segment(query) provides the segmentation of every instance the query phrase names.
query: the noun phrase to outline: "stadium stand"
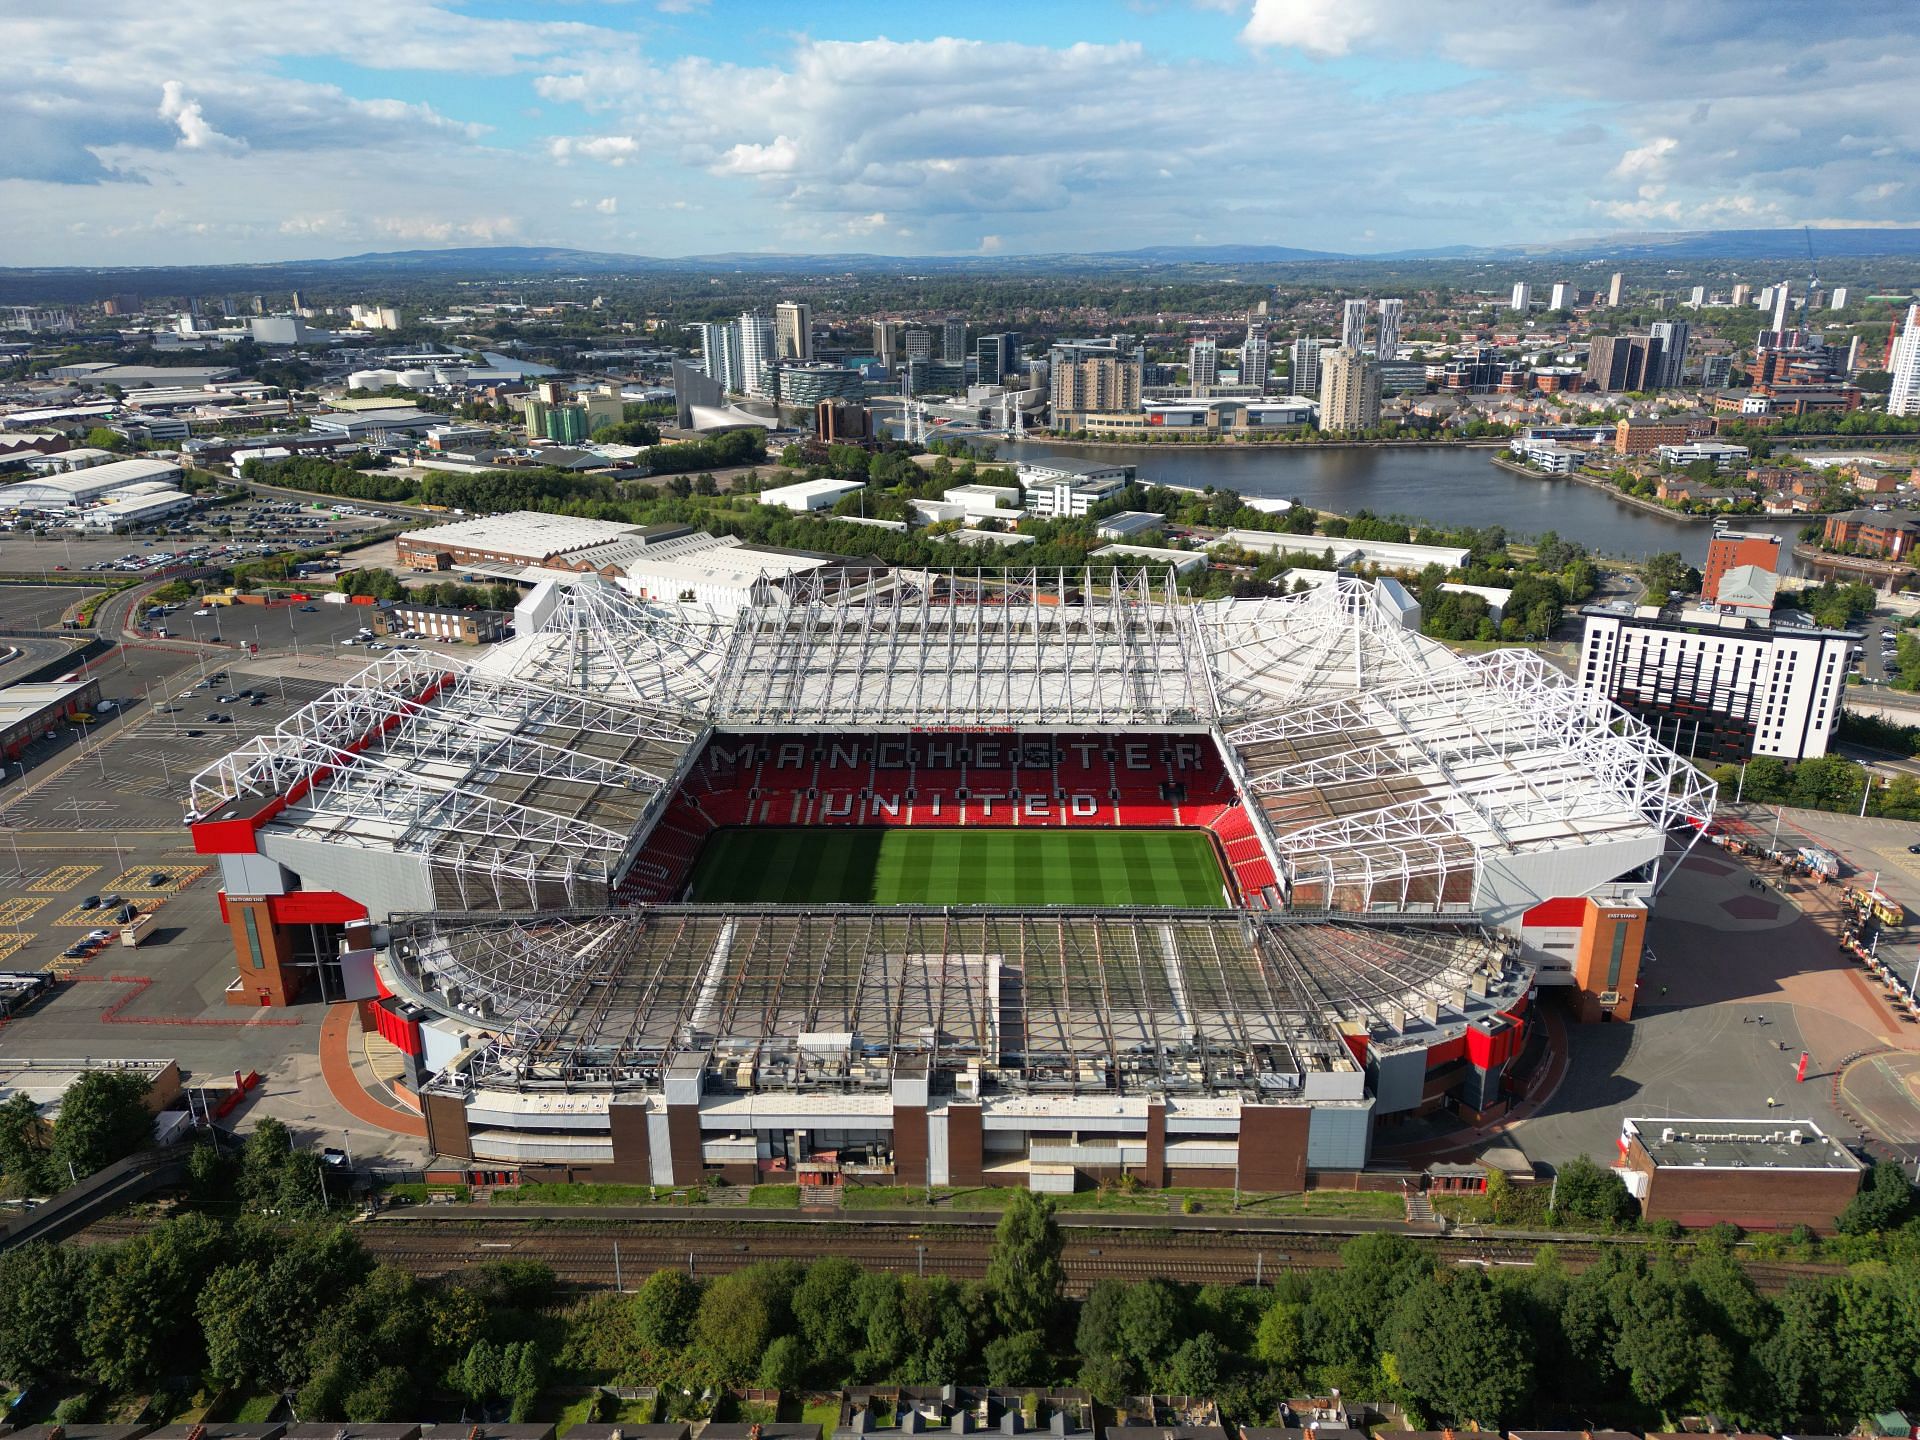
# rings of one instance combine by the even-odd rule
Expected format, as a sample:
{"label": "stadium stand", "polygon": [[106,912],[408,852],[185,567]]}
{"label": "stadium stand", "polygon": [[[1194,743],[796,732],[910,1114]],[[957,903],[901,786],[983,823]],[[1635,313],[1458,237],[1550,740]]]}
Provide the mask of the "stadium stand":
{"label": "stadium stand", "polygon": [[663,901],[680,895],[705,838],[726,826],[920,826],[1188,828],[1212,831],[1224,865],[1246,903],[1261,907],[1279,903],[1276,873],[1211,736],[1203,733],[1002,732],[852,733],[715,735],[705,747],[629,871],[620,895],[630,900]]}

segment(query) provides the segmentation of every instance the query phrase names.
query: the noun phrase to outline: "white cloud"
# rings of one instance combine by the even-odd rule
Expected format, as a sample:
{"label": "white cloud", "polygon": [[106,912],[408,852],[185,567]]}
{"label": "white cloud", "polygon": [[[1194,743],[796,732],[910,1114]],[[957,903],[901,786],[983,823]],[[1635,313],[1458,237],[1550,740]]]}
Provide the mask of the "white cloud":
{"label": "white cloud", "polygon": [[564,163],[575,157],[602,162],[615,166],[623,165],[636,156],[640,149],[639,142],[631,136],[619,135],[603,135],[583,137],[559,136],[549,141],[548,150],[553,158]]}
{"label": "white cloud", "polygon": [[1345,56],[1360,42],[1373,38],[1381,29],[1382,17],[1370,0],[1257,0],[1241,36],[1244,42],[1257,47],[1276,46],[1300,49],[1321,57]]}
{"label": "white cloud", "polygon": [[[1666,7],[1574,3],[1519,12],[1489,0],[1184,0],[1243,20],[1188,14],[1191,25],[1241,31],[1247,49],[1221,59],[1134,42],[1148,22],[1117,6],[1099,44],[1050,45],[1011,40],[813,40],[748,45],[725,6],[664,22],[656,6],[531,7],[524,21],[473,0],[333,0],[329,7],[235,6],[228,0],[89,0],[88,5],[0,6],[9,81],[0,96],[0,253],[22,264],[283,258],[375,247],[384,240],[458,244],[509,232],[557,244],[610,232],[583,166],[622,166],[628,212],[649,195],[632,243],[650,253],[835,247],[856,235],[899,248],[997,253],[1210,239],[1349,249],[1550,238],[1622,225],[1913,223],[1920,217],[1920,115],[1910,102],[1920,33],[1844,5],[1821,12],[1711,0]],[[470,79],[437,110],[402,83],[408,69]],[[678,59],[651,59],[642,38],[671,28]],[[1513,156],[1561,153],[1516,186]],[[104,32],[114,35],[112,66],[80,63]],[[1273,136],[1287,136],[1288,179],[1272,182]],[[981,25],[1024,34],[989,6]]]}
{"label": "white cloud", "polygon": [[217,131],[205,118],[200,103],[186,99],[180,81],[166,80],[162,88],[162,97],[158,112],[161,118],[171,121],[181,133],[177,145],[186,150],[229,151],[245,148],[244,143]]}
{"label": "white cloud", "polygon": [[783,133],[768,144],[736,143],[714,165],[715,172],[745,175],[781,175],[790,173],[797,169],[800,161],[799,147]]}
{"label": "white cloud", "polygon": [[1660,136],[1627,151],[1614,168],[1612,174],[1623,179],[1656,174],[1664,170],[1667,156],[1678,147],[1678,140],[1669,136]]}

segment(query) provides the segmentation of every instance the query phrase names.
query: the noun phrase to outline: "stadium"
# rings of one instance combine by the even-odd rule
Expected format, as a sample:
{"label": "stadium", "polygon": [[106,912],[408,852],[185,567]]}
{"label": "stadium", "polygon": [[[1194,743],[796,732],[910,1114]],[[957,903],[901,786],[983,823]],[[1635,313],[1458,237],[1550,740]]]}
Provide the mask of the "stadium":
{"label": "stadium", "polygon": [[1617,708],[1582,693],[1530,651],[1460,655],[1417,633],[1418,609],[1397,582],[1347,576],[1295,596],[1190,603],[1155,570],[932,572],[836,567],[766,582],[729,614],[589,575],[542,581],[516,610],[515,637],[475,660],[395,652],[195,777],[188,816],[197,850],[219,857],[236,954],[235,1004],[346,998],[407,1057],[404,1081],[443,1163],[531,1178],[1072,1187],[1129,1174],[1139,1183],[1286,1190],[1364,1168],[1379,1128],[1441,1108],[1483,1120],[1508,1105],[1543,987],[1564,987],[1579,1019],[1629,1018],[1646,914],[1668,857],[1711,817],[1713,785]]}

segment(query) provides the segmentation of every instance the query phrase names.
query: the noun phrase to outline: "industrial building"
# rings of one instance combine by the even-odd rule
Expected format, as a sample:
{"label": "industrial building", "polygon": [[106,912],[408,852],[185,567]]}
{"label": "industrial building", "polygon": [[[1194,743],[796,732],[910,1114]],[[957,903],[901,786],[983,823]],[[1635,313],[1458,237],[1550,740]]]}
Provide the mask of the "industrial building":
{"label": "industrial building", "polygon": [[165,482],[169,486],[180,478],[180,466],[175,462],[141,458],[134,458],[18,481],[0,488],[0,507],[40,509],[75,508],[100,501],[117,492],[145,484]]}
{"label": "industrial building", "polygon": [[510,619],[508,612],[495,610],[447,608],[401,602],[376,609],[372,627],[377,634],[385,636],[416,634],[432,640],[444,640],[471,645],[493,643],[503,638]]}
{"label": "industrial building", "polygon": [[90,678],[85,680],[43,683],[19,683],[0,688],[0,755],[10,761],[34,741],[47,734],[52,726],[80,713],[91,711],[100,699],[99,680]]}
{"label": "industrial building", "polygon": [[1690,1228],[1727,1221],[1746,1229],[1790,1229],[1801,1224],[1826,1233],[1860,1188],[1866,1168],[1858,1157],[1810,1120],[1744,1119],[1629,1118],[1623,1121],[1616,1169],[1638,1201],[1645,1221],[1670,1219]]}
{"label": "industrial building", "polygon": [[[1300,596],[1189,603],[1166,569],[911,572],[833,567],[763,582],[732,612],[587,576],[542,582],[515,612],[515,637],[470,661],[448,653],[392,653],[194,777],[189,818],[196,851],[218,858],[236,949],[235,1003],[280,1003],[317,971],[401,1051],[434,1148],[450,1163],[538,1177],[677,1183],[783,1175],[826,1184],[998,1184],[1056,1191],[1125,1173],[1143,1182],[1282,1190],[1365,1165],[1376,1125],[1444,1106],[1479,1119],[1501,1114],[1540,985],[1565,987],[1591,1019],[1631,1014],[1641,931],[1674,835],[1695,836],[1710,817],[1715,787],[1633,718],[1523,651],[1462,656],[1418,634],[1394,584],[1338,575]],[[1227,908],[1198,911],[702,904],[688,887],[706,836],[739,824],[1183,827],[1207,837]]]}

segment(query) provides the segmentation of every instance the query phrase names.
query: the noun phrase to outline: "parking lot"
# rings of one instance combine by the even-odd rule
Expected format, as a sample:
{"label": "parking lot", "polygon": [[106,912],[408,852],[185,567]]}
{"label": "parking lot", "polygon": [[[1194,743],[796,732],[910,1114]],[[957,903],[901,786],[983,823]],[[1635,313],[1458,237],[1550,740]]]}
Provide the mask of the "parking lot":
{"label": "parking lot", "polygon": [[[239,604],[229,606],[183,603],[151,622],[156,633],[163,627],[176,639],[220,642],[236,650],[284,653],[298,665],[318,655],[337,651],[342,657],[364,659],[373,648],[363,643],[359,631],[373,627],[373,609],[369,606],[328,604],[316,594],[312,600],[291,605],[256,606]],[[415,642],[425,648],[468,648],[425,639]],[[373,646],[388,648],[388,641],[376,639]],[[357,642],[350,647],[341,643],[351,638]]]}
{"label": "parking lot", "polygon": [[0,539],[0,574],[30,575],[81,574],[145,575],[180,564],[216,563],[294,548],[351,546],[389,521],[385,516],[339,513],[290,500],[245,497],[215,504],[137,532],[102,535],[53,530],[43,534],[8,534]]}
{"label": "parking lot", "polygon": [[[366,663],[358,649],[338,653],[319,644],[298,659],[290,649],[206,658],[175,647],[128,645],[97,667],[104,695],[129,701],[93,731],[73,726],[0,790],[0,969],[47,971],[58,978],[52,993],[0,1026],[0,1051],[27,1057],[177,1058],[191,1084],[230,1085],[235,1072],[259,1071],[267,1080],[239,1116],[269,1112],[288,1123],[303,1144],[339,1144],[344,1136],[357,1156],[419,1163],[419,1143],[356,1120],[333,1100],[320,1074],[319,1039],[326,1006],[316,1003],[271,1010],[228,1005],[225,991],[234,976],[233,941],[218,909],[218,863],[194,852],[182,817],[191,775]],[[126,902],[156,918],[137,948],[122,944],[113,915]],[[303,620],[341,624],[317,612]]]}
{"label": "parking lot", "polygon": [[[1655,907],[1633,1020],[1629,1025],[1570,1025],[1568,1072],[1551,1101],[1508,1131],[1530,1159],[1558,1164],[1578,1154],[1608,1158],[1625,1116],[1811,1119],[1845,1140],[1864,1140],[1878,1153],[1920,1157],[1920,1090],[1902,1077],[1920,1082],[1920,1027],[1837,941],[1844,911],[1841,886],[1782,876],[1777,869],[1703,843],[1673,868]],[[1920,841],[1920,825],[1791,811],[1790,823],[1843,856],[1846,884],[1874,883],[1913,909],[1920,900],[1920,859],[1905,848]],[[1911,924],[1881,947],[1910,968],[1920,960]],[[1805,1081],[1795,1079],[1801,1052],[1809,1056]]]}

